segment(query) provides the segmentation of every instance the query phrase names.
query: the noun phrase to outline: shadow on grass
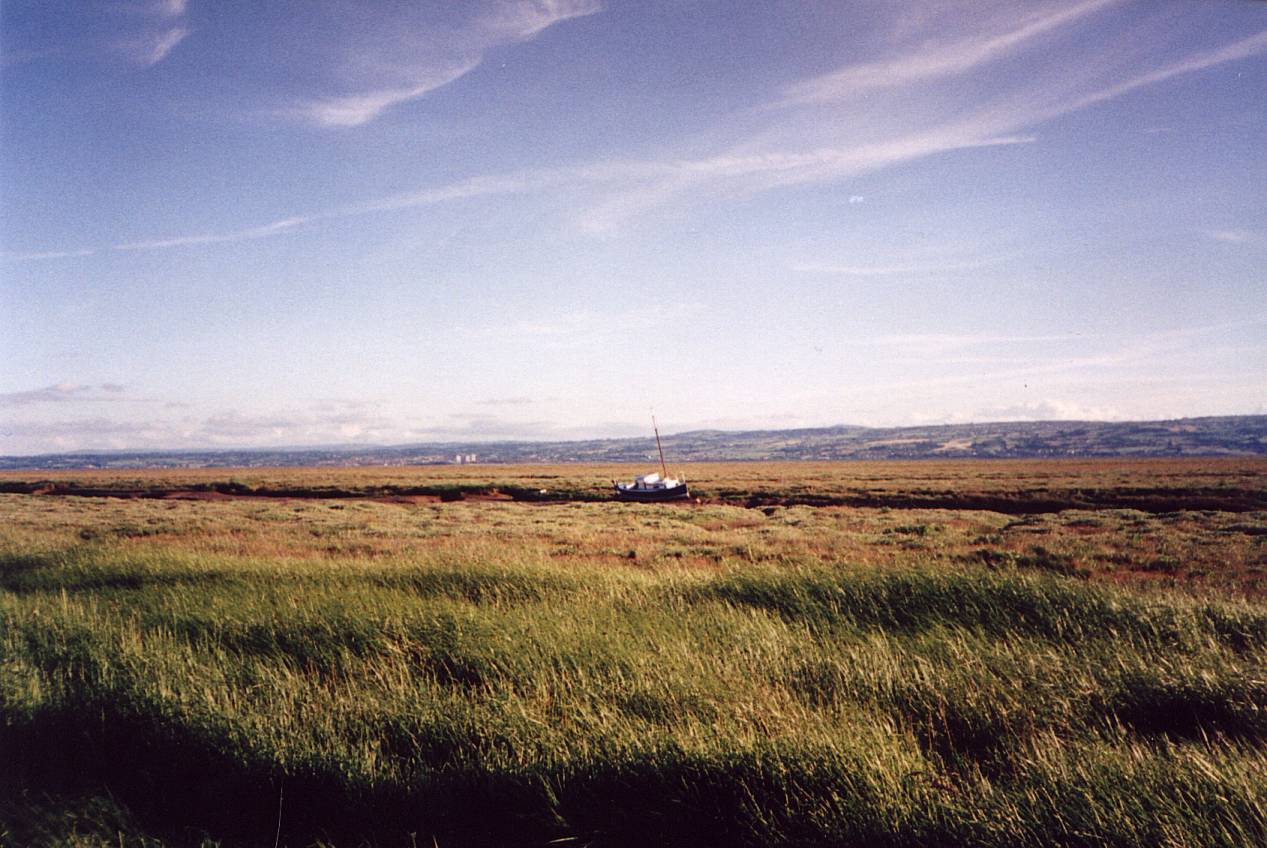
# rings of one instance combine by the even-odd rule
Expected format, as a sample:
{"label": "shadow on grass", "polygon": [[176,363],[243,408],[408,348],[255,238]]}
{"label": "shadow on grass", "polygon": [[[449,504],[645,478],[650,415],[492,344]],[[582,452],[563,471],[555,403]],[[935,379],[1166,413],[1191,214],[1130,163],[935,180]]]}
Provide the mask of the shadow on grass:
{"label": "shadow on grass", "polygon": [[329,839],[337,844],[408,844],[408,833],[460,836],[462,844],[542,843],[561,834],[539,788],[522,779],[457,771],[415,787],[368,784],[348,775],[334,763],[297,763],[284,770],[272,759],[236,746],[223,728],[196,728],[156,714],[123,711],[108,703],[84,704],[77,707],[43,711],[20,721],[7,721],[0,730],[0,743],[11,766],[0,780],[6,800],[31,792],[73,795],[96,793],[116,799],[139,826],[175,844],[198,844],[205,835],[242,845],[272,845],[278,828],[278,808],[281,801],[281,840],[294,845]]}
{"label": "shadow on grass", "polygon": [[0,589],[18,594],[65,591],[71,593],[117,590],[134,591],[152,586],[167,587],[182,585],[198,585],[221,584],[227,582],[227,575],[217,572],[169,567],[159,571],[125,562],[99,562],[74,550],[0,555]]}
{"label": "shadow on grass", "polygon": [[421,597],[445,597],[477,604],[508,604],[537,602],[562,596],[578,589],[579,581],[559,575],[521,571],[510,568],[500,569],[477,565],[456,567],[435,567],[410,570],[384,570],[364,573],[363,579],[386,588],[413,593]]}
{"label": "shadow on grass", "polygon": [[[10,766],[0,777],[0,815],[27,798],[109,798],[116,805],[111,817],[174,845],[194,845],[209,837],[236,845],[272,845],[280,823],[280,842],[293,845],[324,841],[340,845],[422,845],[501,846],[550,844],[716,846],[783,844],[891,846],[921,844],[916,834],[895,832],[856,764],[807,756],[796,761],[753,754],[692,755],[671,746],[651,751],[623,752],[572,764],[504,771],[457,763],[420,763],[412,779],[369,781],[337,762],[291,762],[284,770],[272,756],[237,746],[227,728],[197,727],[154,712],[130,711],[99,701],[3,721],[0,742]],[[30,817],[5,823],[16,845],[39,842]]]}
{"label": "shadow on grass", "polygon": [[1187,739],[1202,739],[1216,733],[1253,742],[1267,743],[1267,682],[1240,679],[1167,681],[1139,674],[1124,679],[1105,708],[1126,726],[1139,733],[1158,734]]}
{"label": "shadow on grass", "polygon": [[1068,577],[1087,579],[1090,575],[1090,571],[1079,567],[1071,556],[1050,551],[1041,546],[1031,546],[1028,553],[988,548],[977,549],[971,554],[964,557],[965,561],[980,563],[992,569],[1027,569],[1048,572]]}
{"label": "shadow on grass", "polygon": [[[63,591],[138,590],[153,586],[163,587],[252,581],[252,577],[208,569],[190,568],[181,563],[164,563],[160,569],[128,561],[126,555],[113,552],[105,558],[90,547],[49,551],[0,554],[0,589],[20,594]],[[426,598],[440,597],[480,604],[521,604],[554,599],[576,590],[582,583],[563,575],[527,572],[513,568],[490,568],[479,564],[450,567],[430,567],[407,570],[397,569],[364,569],[356,574],[356,581]],[[295,575],[294,580],[302,582],[312,579],[307,575]]]}
{"label": "shadow on grass", "polygon": [[1213,605],[1182,610],[1158,607],[1076,581],[1044,576],[1029,577],[995,572],[969,575],[935,572],[804,574],[754,571],[732,574],[688,592],[688,600],[720,600],[730,604],[766,610],[785,619],[824,628],[858,628],[912,633],[948,626],[976,630],[995,637],[1032,636],[1057,642],[1075,639],[1127,638],[1154,646],[1180,646],[1198,634],[1212,636],[1237,651],[1267,646],[1267,616],[1259,611]]}

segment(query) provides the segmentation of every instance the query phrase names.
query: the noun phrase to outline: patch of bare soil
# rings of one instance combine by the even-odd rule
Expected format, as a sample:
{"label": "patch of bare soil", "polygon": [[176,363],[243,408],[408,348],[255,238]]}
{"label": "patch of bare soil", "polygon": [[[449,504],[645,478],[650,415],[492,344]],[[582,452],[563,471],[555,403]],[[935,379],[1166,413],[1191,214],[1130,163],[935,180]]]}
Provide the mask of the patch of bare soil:
{"label": "patch of bare soil", "polygon": [[[224,493],[213,491],[174,490],[165,492],[161,495],[161,499],[178,500],[194,500],[211,501],[232,500],[235,496]],[[142,492],[133,492],[130,497],[145,497]]]}
{"label": "patch of bare soil", "polygon": [[[1156,514],[1193,510],[1204,510],[1240,513],[1267,509],[1267,491],[1247,488],[1195,488],[1187,489],[1143,488],[991,493],[931,492],[861,492],[854,494],[832,494],[764,492],[725,492],[722,496],[701,497],[661,503],[680,506],[702,504],[764,508],[793,506],[987,511],[1012,515],[1027,515],[1077,510],[1130,509]],[[448,487],[422,491],[418,488],[380,488],[370,491],[329,488],[251,488],[233,483],[214,483],[192,489],[88,487],[69,482],[0,482],[0,492],[31,495],[202,500],[259,499],[357,499],[406,504],[467,501],[486,502],[555,503],[575,501],[592,502],[615,502],[609,494],[560,494],[543,490]]]}

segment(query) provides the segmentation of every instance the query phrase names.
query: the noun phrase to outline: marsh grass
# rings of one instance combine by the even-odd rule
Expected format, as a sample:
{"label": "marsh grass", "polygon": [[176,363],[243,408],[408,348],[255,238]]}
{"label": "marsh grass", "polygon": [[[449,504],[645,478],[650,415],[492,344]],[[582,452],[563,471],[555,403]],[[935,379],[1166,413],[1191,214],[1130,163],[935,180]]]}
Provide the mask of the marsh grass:
{"label": "marsh grass", "polygon": [[[617,504],[120,502],[85,499],[53,508],[37,497],[0,496],[0,744],[8,766],[0,779],[0,832],[9,844],[273,844],[279,821],[283,844],[464,845],[1101,845],[1242,846],[1267,842],[1267,609],[1250,595],[1127,589],[1050,565],[1195,549],[1202,533],[1239,552],[1259,537],[1223,525],[1258,527],[1260,517],[1181,516],[1168,522],[1121,512],[1039,517],[1011,530],[1007,516],[907,511],[660,509]],[[1104,549],[1130,526],[1148,536],[1138,548]],[[1048,528],[1040,546],[1024,528]],[[976,550],[1015,552],[996,561]],[[111,530],[159,526],[155,534]]]}

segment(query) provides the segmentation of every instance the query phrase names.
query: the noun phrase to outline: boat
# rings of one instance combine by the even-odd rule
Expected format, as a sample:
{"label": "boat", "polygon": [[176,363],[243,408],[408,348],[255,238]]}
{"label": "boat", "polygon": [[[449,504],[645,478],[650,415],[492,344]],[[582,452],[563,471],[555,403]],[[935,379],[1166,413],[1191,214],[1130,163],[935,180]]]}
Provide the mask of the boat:
{"label": "boat", "polygon": [[630,483],[614,483],[617,499],[624,500],[645,502],[674,500],[689,498],[689,490],[685,480],[663,477],[658,473],[653,472],[639,477]]}
{"label": "boat", "polygon": [[686,480],[668,476],[662,445],[658,432],[658,428],[653,415],[652,420],[662,471],[649,473],[638,477],[629,483],[613,482],[617,499],[622,500],[644,502],[654,502],[684,499],[691,497]]}

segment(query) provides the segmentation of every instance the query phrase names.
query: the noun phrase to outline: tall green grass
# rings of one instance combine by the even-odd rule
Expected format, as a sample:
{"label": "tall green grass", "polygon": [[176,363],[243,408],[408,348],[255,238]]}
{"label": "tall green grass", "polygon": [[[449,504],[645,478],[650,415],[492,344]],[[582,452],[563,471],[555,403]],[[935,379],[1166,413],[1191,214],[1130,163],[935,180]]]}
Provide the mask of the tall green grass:
{"label": "tall green grass", "polygon": [[391,557],[321,559],[241,557],[104,540],[65,546],[12,545],[0,555],[0,740],[5,838],[13,845],[70,841],[113,844],[119,828],[174,843],[273,844],[279,825],[284,843],[491,845],[998,845],[1242,846],[1267,843],[1267,611],[1254,603],[1136,594],[1057,575],[942,565],[878,568],[792,557],[766,563],[723,559],[715,570],[559,561],[539,544],[477,540]]}

